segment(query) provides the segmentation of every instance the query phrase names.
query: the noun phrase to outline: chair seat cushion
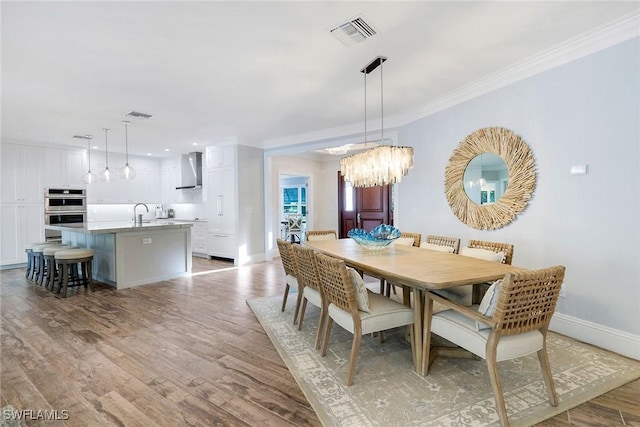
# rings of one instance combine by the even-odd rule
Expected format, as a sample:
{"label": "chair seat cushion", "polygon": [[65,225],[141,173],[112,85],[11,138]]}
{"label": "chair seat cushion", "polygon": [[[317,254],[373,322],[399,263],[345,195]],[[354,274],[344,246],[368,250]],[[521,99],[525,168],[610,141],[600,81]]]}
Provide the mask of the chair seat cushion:
{"label": "chair seat cushion", "polygon": [[423,242],[420,244],[420,248],[432,250],[449,253],[453,253],[454,252],[454,248],[450,246],[439,245],[431,243]]}
{"label": "chair seat cushion", "polygon": [[32,252],[35,253],[42,253],[45,248],[56,247],[62,247],[62,245],[58,243],[44,243],[46,244],[34,245],[32,248]]}
{"label": "chair seat cushion", "polygon": [[70,249],[59,251],[55,253],[55,260],[67,260],[80,259],[89,257],[93,256],[93,250],[86,248],[80,248],[76,249]]}
{"label": "chair seat cushion", "polygon": [[322,307],[322,300],[320,292],[308,286],[305,286],[303,292],[304,297],[311,303],[317,307]]}
{"label": "chair seat cushion", "polygon": [[412,237],[400,237],[393,241],[392,244],[393,245],[412,246],[414,243],[415,239]]}
{"label": "chair seat cushion", "polygon": [[286,283],[291,287],[297,289],[299,289],[299,285],[296,277],[292,275],[288,274],[286,276]]}
{"label": "chair seat cushion", "polygon": [[68,246],[64,245],[61,245],[63,246],[53,247],[48,247],[44,248],[42,252],[43,256],[52,256],[56,253],[65,250],[74,249],[76,248]]}
{"label": "chair seat cushion", "polygon": [[452,288],[442,289],[432,291],[438,295],[465,306],[472,306],[473,285],[466,285]]}
{"label": "chair seat cushion", "polygon": [[[477,330],[475,320],[451,309],[437,313],[432,316],[431,331],[441,337],[472,352],[481,358],[486,359],[486,345],[491,329]],[[543,334],[536,330],[520,334],[501,336],[497,348],[497,361],[507,360],[528,355],[542,349],[543,343]]]}
{"label": "chair seat cushion", "polygon": [[506,255],[504,252],[498,252],[498,253],[488,250],[479,248],[475,248],[463,247],[460,251],[460,255],[496,262],[503,262]]}
{"label": "chair seat cushion", "polygon": [[332,240],[336,240],[335,234],[331,233],[326,233],[328,234],[318,234],[308,235],[307,238],[308,241],[313,241]]}
{"label": "chair seat cushion", "polygon": [[[370,313],[359,311],[362,325],[362,334],[364,334],[391,329],[396,327],[413,324],[413,310],[389,298],[375,293],[369,292],[369,305]],[[343,310],[332,304],[329,305],[329,315],[342,327],[352,333],[354,333],[354,328],[353,319],[351,313]]]}

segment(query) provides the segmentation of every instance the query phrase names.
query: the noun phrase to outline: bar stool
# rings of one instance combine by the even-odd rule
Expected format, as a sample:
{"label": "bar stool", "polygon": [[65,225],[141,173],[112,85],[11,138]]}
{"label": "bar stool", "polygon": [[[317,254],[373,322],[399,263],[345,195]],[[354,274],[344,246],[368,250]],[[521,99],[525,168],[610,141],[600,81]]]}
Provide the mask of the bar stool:
{"label": "bar stool", "polygon": [[[92,278],[92,272],[93,250],[88,248],[79,248],[77,249],[68,249],[55,252],[54,257],[59,273],[59,278],[58,282],[60,287],[58,291],[62,291],[62,296],[66,298],[67,287],[84,286],[86,289],[88,284],[91,290],[94,291],[94,284]],[[82,277],[79,276],[78,270],[78,266],[81,266]]]}
{"label": "bar stool", "polygon": [[30,279],[31,282],[41,285],[43,281],[45,273],[45,269],[44,260],[42,253],[43,250],[48,247],[61,247],[62,245],[58,243],[44,243],[46,244],[34,245],[31,251],[33,265],[32,269],[33,269]]}
{"label": "bar stool", "polygon": [[58,277],[58,272],[55,261],[55,253],[60,251],[72,249],[76,249],[76,247],[64,245],[58,246],[45,247],[42,251],[42,255],[44,262],[44,267],[45,273],[43,283],[45,288],[49,289],[53,291],[55,286],[55,282]]}
{"label": "bar stool", "polygon": [[31,276],[33,273],[33,267],[34,267],[32,251],[33,247],[39,245],[47,244],[47,242],[35,242],[25,245],[25,252],[27,255],[27,264],[26,268],[25,277],[30,280],[31,280]]}

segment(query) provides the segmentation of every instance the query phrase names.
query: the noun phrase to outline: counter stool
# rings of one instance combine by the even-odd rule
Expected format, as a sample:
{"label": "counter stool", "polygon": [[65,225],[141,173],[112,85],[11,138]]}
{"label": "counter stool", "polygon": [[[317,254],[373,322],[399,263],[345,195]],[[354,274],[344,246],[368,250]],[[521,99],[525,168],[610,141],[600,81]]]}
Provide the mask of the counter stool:
{"label": "counter stool", "polygon": [[[92,272],[93,250],[88,248],[80,248],[76,249],[68,249],[55,252],[54,256],[55,262],[58,268],[59,286],[59,292],[61,291],[63,297],[66,297],[67,287],[84,286],[86,289],[88,284],[91,290],[94,291],[94,284],[92,278]],[[78,270],[79,265],[81,268],[82,277],[80,277]]]}
{"label": "counter stool", "polygon": [[45,288],[49,289],[53,291],[55,286],[55,282],[58,277],[58,272],[55,261],[55,253],[61,251],[65,250],[76,249],[76,247],[69,246],[66,245],[46,247],[42,250],[42,255],[44,262],[44,267],[45,273],[43,283]]}
{"label": "counter stool", "polygon": [[45,273],[45,269],[44,260],[42,253],[43,250],[48,247],[61,247],[62,245],[58,243],[44,243],[46,244],[34,245],[31,251],[33,266],[33,271],[30,278],[31,282],[41,285],[43,281]]}
{"label": "counter stool", "polygon": [[33,273],[33,267],[34,267],[32,251],[33,247],[39,245],[47,244],[47,242],[35,242],[25,245],[25,252],[27,255],[27,264],[26,268],[25,277],[30,280]]}

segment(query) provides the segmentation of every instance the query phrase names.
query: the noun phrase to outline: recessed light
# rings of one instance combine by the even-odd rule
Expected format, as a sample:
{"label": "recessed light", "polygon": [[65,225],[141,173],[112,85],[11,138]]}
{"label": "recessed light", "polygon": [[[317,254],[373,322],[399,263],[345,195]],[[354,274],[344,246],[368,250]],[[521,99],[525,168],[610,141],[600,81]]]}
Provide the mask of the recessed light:
{"label": "recessed light", "polygon": [[152,153],[147,153],[147,156],[152,156]]}
{"label": "recessed light", "polygon": [[192,145],[197,146],[198,144],[199,143],[196,142],[192,143]]}
{"label": "recessed light", "polygon": [[94,146],[91,148],[95,149],[99,149],[101,147],[97,146]]}
{"label": "recessed light", "polygon": [[169,152],[171,150],[167,148],[164,149],[165,152]]}

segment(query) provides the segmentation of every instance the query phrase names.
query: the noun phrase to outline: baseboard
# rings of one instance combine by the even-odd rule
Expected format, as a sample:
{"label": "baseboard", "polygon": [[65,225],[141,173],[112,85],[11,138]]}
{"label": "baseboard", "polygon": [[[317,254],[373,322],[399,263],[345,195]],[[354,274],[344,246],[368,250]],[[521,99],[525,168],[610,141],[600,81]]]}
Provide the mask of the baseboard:
{"label": "baseboard", "polygon": [[259,254],[248,255],[241,258],[236,259],[236,265],[244,265],[256,263],[260,262],[264,262],[266,259],[266,254],[264,253],[257,253]]}
{"label": "baseboard", "polygon": [[555,313],[550,324],[550,330],[593,345],[603,348],[636,360],[640,360],[640,336],[635,335],[591,322],[559,313]]}

